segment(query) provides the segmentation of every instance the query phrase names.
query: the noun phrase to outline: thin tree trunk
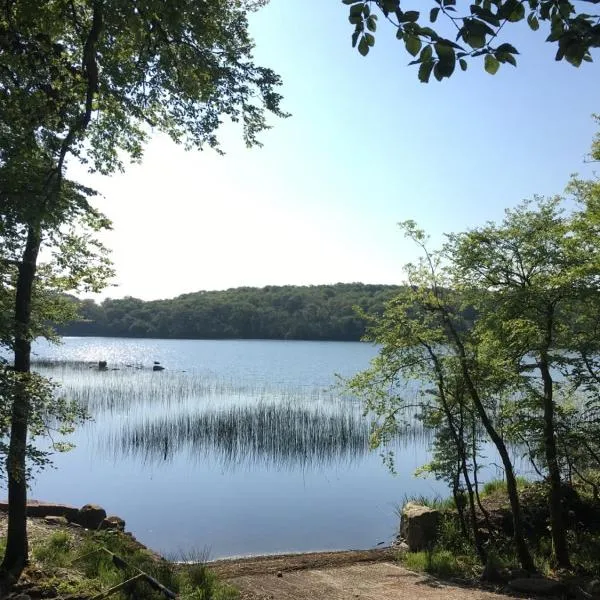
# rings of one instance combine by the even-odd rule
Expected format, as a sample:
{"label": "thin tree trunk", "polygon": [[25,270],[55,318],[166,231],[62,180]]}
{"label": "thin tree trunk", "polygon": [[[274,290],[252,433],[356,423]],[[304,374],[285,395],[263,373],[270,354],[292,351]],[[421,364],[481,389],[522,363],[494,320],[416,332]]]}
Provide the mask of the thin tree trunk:
{"label": "thin tree trunk", "polygon": [[535,566],[525,539],[522,515],[516,480],[512,463],[508,450],[503,439],[496,430],[479,395],[471,376],[464,346],[455,328],[448,317],[444,315],[448,330],[457,350],[467,390],[479,415],[483,425],[490,438],[496,447],[504,466],[508,494],[512,512],[514,541],[518,558],[522,568],[531,572],[535,571]]}
{"label": "thin tree trunk", "polygon": [[483,540],[479,528],[474,498],[474,490],[469,476],[467,458],[467,451],[464,436],[464,421],[463,408],[461,404],[460,411],[460,424],[458,433],[460,441],[460,453],[461,465],[468,495],[471,525],[472,532],[477,553],[482,565],[485,565],[487,561],[487,554],[485,550]]}
{"label": "thin tree trunk", "polygon": [[473,475],[473,485],[477,504],[484,518],[490,537],[492,539],[494,535],[489,513],[482,503],[479,491],[479,482],[477,473],[478,469],[477,454],[477,428],[474,415],[471,414],[472,426],[472,453]]}
{"label": "thin tree trunk", "polygon": [[30,329],[32,294],[38,256],[41,240],[39,226],[30,226],[22,261],[19,266],[16,289],[15,314],[14,371],[25,376],[17,383],[12,401],[11,428],[9,449],[6,462],[8,486],[8,523],[6,547],[4,559],[0,568],[0,591],[4,592],[6,585],[18,579],[28,560],[28,544],[26,524],[27,491],[26,468],[26,459],[27,439],[30,404],[27,389],[27,375],[30,371],[31,346]]}
{"label": "thin tree trunk", "polygon": [[550,487],[549,500],[549,505],[552,541],[555,559],[558,567],[566,568],[570,566],[569,553],[563,516],[561,476],[559,467],[555,433],[553,389],[553,381],[550,372],[547,354],[543,351],[539,365],[543,383],[543,423],[545,457],[548,469]]}

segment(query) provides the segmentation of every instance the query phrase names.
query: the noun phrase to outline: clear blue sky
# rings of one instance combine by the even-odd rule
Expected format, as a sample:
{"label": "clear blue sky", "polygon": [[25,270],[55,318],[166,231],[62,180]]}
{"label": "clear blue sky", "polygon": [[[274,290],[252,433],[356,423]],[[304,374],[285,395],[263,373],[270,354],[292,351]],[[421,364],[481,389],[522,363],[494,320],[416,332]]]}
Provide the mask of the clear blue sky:
{"label": "clear blue sky", "polygon": [[591,174],[592,166],[582,163],[596,129],[590,115],[600,111],[600,52],[595,53],[596,62],[577,69],[554,60],[555,47],[543,42],[544,34],[510,26],[503,41],[511,41],[521,50],[517,69],[504,65],[495,77],[485,73],[480,63],[472,62],[467,73],[458,73],[450,80],[421,85],[393,31],[381,22],[375,47],[366,59],[351,48],[347,8],[338,0],[275,0],[251,18],[257,62],[273,68],[283,76],[284,108],[293,114],[288,120],[273,120],[273,128],[261,137],[265,147],[247,151],[236,128],[226,126],[221,137],[227,155],[221,158],[211,151],[187,153],[158,135],[148,147],[143,164],[129,167],[125,174],[107,178],[93,177],[91,183],[105,195],[98,205],[114,220],[114,230],[104,240],[113,250],[118,286],[103,294],[113,297],[131,295],[147,299],[168,297],[196,290],[274,284],[311,284],[353,281],[396,283],[402,281],[402,265],[415,255],[397,228],[397,221],[413,218],[439,241],[443,232],[456,231],[502,217],[503,210],[534,194],[553,195],[562,191],[571,173]]}

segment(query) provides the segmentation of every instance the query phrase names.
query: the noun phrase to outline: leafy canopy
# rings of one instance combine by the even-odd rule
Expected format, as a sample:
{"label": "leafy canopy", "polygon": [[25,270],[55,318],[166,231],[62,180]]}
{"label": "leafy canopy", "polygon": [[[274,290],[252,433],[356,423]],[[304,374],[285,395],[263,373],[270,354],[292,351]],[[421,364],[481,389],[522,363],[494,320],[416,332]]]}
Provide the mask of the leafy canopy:
{"label": "leafy canopy", "polygon": [[593,10],[600,0],[584,0],[580,2],[565,0],[474,0],[470,3],[453,0],[432,0],[424,11],[422,1],[408,8],[399,0],[342,0],[349,8],[349,21],[354,27],[352,43],[364,57],[374,45],[379,15],[395,26],[397,39],[404,43],[406,51],[415,59],[409,64],[418,66],[418,77],[421,82],[428,82],[432,74],[439,81],[453,75],[458,64],[463,71],[467,70],[469,58],[483,57],[485,71],[494,75],[502,63],[516,66],[518,49],[510,43],[501,41],[509,26],[525,21],[533,32],[546,25],[549,31],[545,41],[557,44],[556,61],[565,60],[577,67],[584,61],[592,61],[591,49],[600,47],[600,11]]}

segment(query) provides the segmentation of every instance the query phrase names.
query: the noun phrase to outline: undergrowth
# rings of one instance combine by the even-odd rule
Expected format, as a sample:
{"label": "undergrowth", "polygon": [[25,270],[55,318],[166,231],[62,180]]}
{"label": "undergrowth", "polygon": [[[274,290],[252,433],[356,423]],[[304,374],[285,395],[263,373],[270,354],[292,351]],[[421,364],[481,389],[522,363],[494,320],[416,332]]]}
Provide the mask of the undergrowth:
{"label": "undergrowth", "polygon": [[[32,567],[44,574],[43,579],[35,584],[43,590],[60,595],[94,596],[131,578],[141,570],[178,595],[181,600],[235,600],[239,596],[235,589],[220,582],[204,563],[179,564],[159,558],[126,535],[115,532],[88,532],[75,534],[59,529],[43,539],[32,541]],[[144,581],[138,579],[110,597],[119,600],[153,600],[166,598]],[[119,568],[112,556],[101,549],[109,550],[127,563],[126,568]]]}

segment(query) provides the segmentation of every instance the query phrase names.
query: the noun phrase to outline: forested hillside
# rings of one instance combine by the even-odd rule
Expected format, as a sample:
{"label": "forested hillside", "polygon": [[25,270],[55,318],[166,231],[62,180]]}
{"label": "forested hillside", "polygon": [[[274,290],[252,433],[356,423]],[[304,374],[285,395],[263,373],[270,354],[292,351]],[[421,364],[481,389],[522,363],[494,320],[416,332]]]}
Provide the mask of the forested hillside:
{"label": "forested hillside", "polygon": [[359,307],[370,314],[381,314],[386,301],[399,293],[402,288],[398,286],[338,283],[334,285],[302,286],[269,286],[262,288],[243,287],[221,291],[201,291],[166,300],[146,301],[130,297],[119,299],[108,299],[99,304],[89,300],[80,301],[81,320],[58,328],[62,335],[207,339],[224,339],[228,338],[257,339],[359,340],[365,331],[365,322],[356,315],[354,307]]}

